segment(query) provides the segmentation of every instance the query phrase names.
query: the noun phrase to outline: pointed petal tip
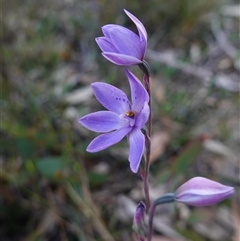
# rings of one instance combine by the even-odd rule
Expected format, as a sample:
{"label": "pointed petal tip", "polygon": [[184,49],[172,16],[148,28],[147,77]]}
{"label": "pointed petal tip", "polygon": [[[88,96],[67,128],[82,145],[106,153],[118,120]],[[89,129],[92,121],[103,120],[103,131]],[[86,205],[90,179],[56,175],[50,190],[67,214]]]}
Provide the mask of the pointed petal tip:
{"label": "pointed petal tip", "polygon": [[130,86],[132,101],[132,108],[138,113],[142,110],[145,105],[145,102],[149,103],[149,95],[139,79],[131,72],[128,70],[126,70],[126,75],[127,75]]}
{"label": "pointed petal tip", "polygon": [[92,148],[88,146],[86,149],[86,151],[90,153],[94,153],[98,152],[98,150],[92,149]]}
{"label": "pointed petal tip", "polygon": [[90,84],[93,88],[95,86],[97,82],[94,82]]}
{"label": "pointed petal tip", "polygon": [[135,162],[129,160],[130,164],[130,168],[133,173],[138,173],[139,168],[141,160],[137,163],[133,163]]}
{"label": "pointed petal tip", "polygon": [[[105,147],[95,144],[96,140],[100,137],[98,136],[92,140],[89,144],[86,149],[87,152],[91,153],[95,153],[106,149],[108,147]],[[102,136],[104,135],[106,134],[102,134]]]}
{"label": "pointed petal tip", "polygon": [[95,40],[95,41],[99,46],[99,39],[102,37],[96,37]]}
{"label": "pointed petal tip", "polygon": [[127,13],[128,17],[130,15],[134,15],[128,11],[129,10],[123,9],[126,15]]}
{"label": "pointed petal tip", "polygon": [[84,126],[82,119],[81,117],[79,120],[78,118],[78,123],[83,126]]}
{"label": "pointed petal tip", "polygon": [[81,125],[85,127],[85,123],[86,117],[88,115],[86,115],[82,116],[82,117],[78,119],[78,121]]}
{"label": "pointed petal tip", "polygon": [[103,84],[105,83],[102,82],[94,82],[90,84],[92,88],[93,89],[97,88]]}
{"label": "pointed petal tip", "polygon": [[145,141],[144,136],[140,130],[138,129],[134,129],[128,136],[129,144],[130,148],[129,155],[128,159],[130,163],[130,169],[135,173],[137,173],[139,168],[144,151]]}
{"label": "pointed petal tip", "polygon": [[90,85],[93,91],[94,92],[98,86],[100,82],[93,82],[95,83],[91,83]]}
{"label": "pointed petal tip", "polygon": [[124,10],[124,11],[129,18],[133,21],[136,26],[138,30],[140,39],[142,42],[143,54],[142,58],[144,58],[146,52],[147,46],[147,32],[142,22],[134,15],[125,9]]}
{"label": "pointed petal tip", "polygon": [[130,168],[133,173],[137,173],[138,172],[138,168],[132,165],[132,163],[130,163]]}

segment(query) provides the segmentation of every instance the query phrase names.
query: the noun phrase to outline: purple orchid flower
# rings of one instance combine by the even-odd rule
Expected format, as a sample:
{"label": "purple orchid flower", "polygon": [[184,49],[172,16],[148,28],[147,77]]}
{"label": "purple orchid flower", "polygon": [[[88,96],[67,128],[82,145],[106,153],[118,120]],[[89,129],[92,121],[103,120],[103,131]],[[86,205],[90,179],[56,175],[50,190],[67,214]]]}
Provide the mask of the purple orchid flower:
{"label": "purple orchid flower", "polygon": [[143,25],[136,17],[126,10],[124,10],[128,17],[133,21],[136,26],[138,30],[139,36],[130,30],[126,28],[119,25],[111,24],[106,25],[102,27],[102,31],[105,37],[100,37],[96,38],[96,41],[102,51],[102,55],[111,62],[115,64],[123,66],[127,66],[136,65],[142,63],[146,52],[147,46],[147,33],[145,28]]}
{"label": "purple orchid flower", "polygon": [[144,150],[145,142],[145,138],[141,130],[147,122],[149,115],[149,96],[145,89],[137,77],[132,74],[129,70],[125,70],[129,81],[131,92],[131,97],[132,103],[130,103],[125,93],[119,89],[107,83],[96,82],[91,85],[95,96],[97,99],[108,111],[100,111],[89,114],[79,119],[79,122],[85,127],[92,131],[105,133],[95,138],[87,147],[87,152],[97,152],[107,148],[121,141],[127,135],[130,147],[129,157],[130,167],[135,174],[138,170],[139,166]]}
{"label": "purple orchid flower", "polygon": [[196,177],[191,179],[178,188],[176,192],[175,193],[175,201],[181,202],[189,205],[198,206],[205,206],[212,205],[221,201],[227,198],[233,194],[234,192],[234,188],[229,186],[226,186],[214,181],[201,177]]}

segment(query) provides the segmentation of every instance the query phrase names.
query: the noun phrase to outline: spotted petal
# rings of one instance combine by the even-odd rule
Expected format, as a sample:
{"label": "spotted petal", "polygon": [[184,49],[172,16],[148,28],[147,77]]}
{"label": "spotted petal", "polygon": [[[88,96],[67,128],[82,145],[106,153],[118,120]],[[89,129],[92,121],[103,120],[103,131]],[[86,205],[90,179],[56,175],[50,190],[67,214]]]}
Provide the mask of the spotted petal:
{"label": "spotted petal", "polygon": [[136,173],[137,173],[141,160],[142,156],[144,152],[144,148],[145,142],[144,136],[140,129],[133,129],[129,134],[129,143],[130,147],[129,156],[130,167],[133,172]]}
{"label": "spotted petal", "polygon": [[140,129],[144,127],[144,126],[148,120],[150,111],[149,106],[147,102],[145,102],[144,105],[143,109],[142,109],[138,115],[135,123],[135,127]]}
{"label": "spotted petal", "polygon": [[100,135],[94,139],[93,140],[89,145],[87,148],[87,151],[90,152],[97,152],[105,149],[117,143],[123,139],[131,130],[133,128],[129,127],[125,127],[118,130],[114,131],[110,133]]}
{"label": "spotted petal", "polygon": [[137,77],[127,69],[126,72],[130,84],[132,103],[132,110],[133,108],[134,112],[139,113],[142,109],[144,105],[145,102],[149,103],[149,96],[146,90],[141,83]]}
{"label": "spotted petal", "polygon": [[109,111],[100,111],[86,115],[83,117],[79,119],[79,121],[83,126],[92,131],[99,132],[107,132],[122,128],[123,127],[128,125],[126,121],[117,114],[113,112]]}
{"label": "spotted petal", "polygon": [[125,93],[119,89],[109,84],[100,82],[96,82],[92,84],[91,83],[92,88],[97,99],[103,106],[109,110],[118,114],[122,114],[130,110],[130,104],[128,99]]}

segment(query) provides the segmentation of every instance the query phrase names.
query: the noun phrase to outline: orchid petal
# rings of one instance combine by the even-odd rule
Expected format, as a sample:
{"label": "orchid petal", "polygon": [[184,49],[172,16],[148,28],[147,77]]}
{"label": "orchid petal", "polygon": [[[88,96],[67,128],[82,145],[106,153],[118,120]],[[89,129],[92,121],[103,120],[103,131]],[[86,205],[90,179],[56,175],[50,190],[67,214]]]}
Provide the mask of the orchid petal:
{"label": "orchid petal", "polygon": [[92,141],[88,146],[87,149],[88,152],[97,152],[105,149],[117,143],[123,139],[131,130],[133,128],[129,127],[125,127],[118,130],[114,131],[110,133],[100,135],[94,139]]}
{"label": "orchid petal", "polygon": [[125,93],[121,90],[109,84],[100,82],[96,82],[92,84],[91,83],[92,88],[97,99],[105,108],[118,114],[122,114],[130,110],[130,104],[128,99]]}
{"label": "orchid petal", "polygon": [[132,103],[132,110],[133,108],[134,112],[139,113],[143,107],[144,103],[145,102],[149,102],[149,96],[146,90],[141,83],[138,78],[127,69],[126,72],[130,84]]}
{"label": "orchid petal", "polygon": [[135,33],[128,29],[119,25],[111,24],[109,24],[102,27],[102,30],[105,36],[109,39],[113,46],[117,49],[119,53],[135,57],[138,59],[142,60],[144,49],[141,49],[140,41],[139,36],[135,34]]}
{"label": "orchid petal", "polygon": [[117,49],[113,46],[111,42],[105,37],[99,37],[94,39],[96,40],[96,41],[98,45],[103,52],[111,52],[118,53]]}
{"label": "orchid petal", "polygon": [[128,125],[126,121],[117,114],[113,112],[109,111],[100,111],[86,115],[83,117],[79,119],[79,121],[83,126],[92,131],[99,132],[107,132],[122,128],[123,127],[127,125]]}
{"label": "orchid petal", "polygon": [[105,52],[102,53],[102,54],[106,59],[115,64],[122,66],[127,66],[136,65],[142,63],[142,61],[135,57],[134,57],[127,55],[115,53]]}
{"label": "orchid petal", "polygon": [[145,102],[143,107],[141,111],[138,115],[135,123],[135,127],[139,128],[139,129],[143,128],[146,123],[148,120],[150,112],[150,110],[149,106],[147,102]]}
{"label": "orchid petal", "polygon": [[143,134],[140,130],[136,128],[131,131],[128,136],[129,140],[130,149],[129,154],[129,158],[130,166],[131,170],[135,173],[137,173],[141,160],[142,156],[144,152],[145,139]]}
{"label": "orchid petal", "polygon": [[143,58],[145,54],[147,48],[147,33],[145,28],[141,21],[132,14],[126,10],[124,9],[125,12],[129,18],[133,21],[136,26],[138,30],[140,39],[142,45],[143,51],[144,49],[143,53],[144,55],[141,57]]}

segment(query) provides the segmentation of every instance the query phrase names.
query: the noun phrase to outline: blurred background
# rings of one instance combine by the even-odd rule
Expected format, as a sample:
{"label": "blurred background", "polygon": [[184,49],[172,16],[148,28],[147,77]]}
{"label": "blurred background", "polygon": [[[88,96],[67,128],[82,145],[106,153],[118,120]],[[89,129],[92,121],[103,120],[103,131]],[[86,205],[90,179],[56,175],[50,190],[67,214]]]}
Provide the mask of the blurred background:
{"label": "blurred background", "polygon": [[[136,32],[136,28],[123,12],[124,7],[141,20],[147,29],[149,41],[146,59],[150,65],[152,76],[153,114],[153,127],[150,186],[151,195],[153,199],[167,192],[172,192],[184,182],[194,176],[203,176],[234,187],[239,191],[239,88],[240,59],[239,44],[239,31],[240,9],[239,2],[232,0],[149,0],[113,1],[99,0],[27,0],[23,1],[3,0],[1,24],[2,28],[1,73],[2,80],[1,103],[1,198],[0,236],[2,241],[130,241],[135,239],[131,228],[133,213],[138,202],[144,199],[140,175],[131,173],[127,159],[128,148],[126,139],[113,147],[99,153],[91,154],[85,151],[86,147],[97,134],[87,130],[78,124],[78,118],[90,112],[103,109],[93,96],[90,83],[97,81],[103,81],[115,85],[129,93],[127,82],[123,67],[116,66],[104,59],[95,41],[95,37],[101,36],[101,26],[110,23],[123,25]],[[163,205],[156,210],[153,241],[238,241],[240,216],[239,207],[239,196],[235,196],[212,207],[194,208],[183,205]],[[130,68],[141,79],[142,74],[138,67]]]}

